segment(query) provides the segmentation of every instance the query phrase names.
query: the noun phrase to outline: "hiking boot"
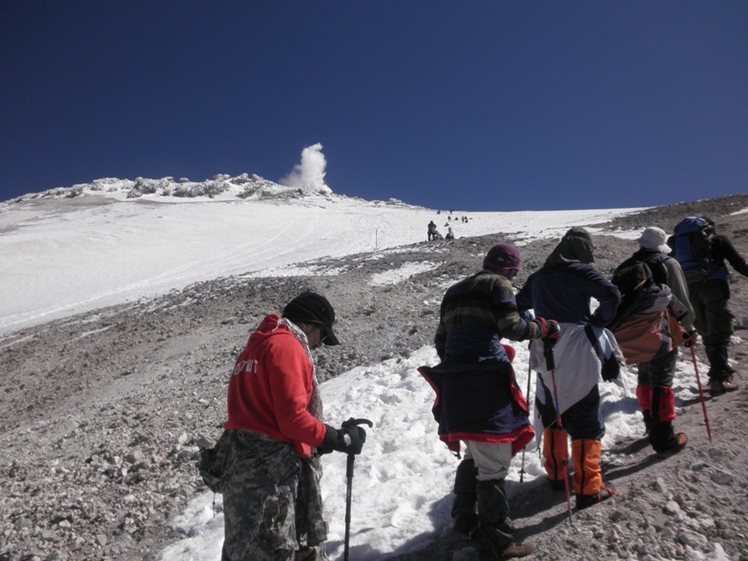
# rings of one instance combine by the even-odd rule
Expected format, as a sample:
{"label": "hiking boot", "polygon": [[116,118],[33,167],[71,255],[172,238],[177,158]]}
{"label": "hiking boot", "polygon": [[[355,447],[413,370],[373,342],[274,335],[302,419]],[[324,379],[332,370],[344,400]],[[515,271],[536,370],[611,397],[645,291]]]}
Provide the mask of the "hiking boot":
{"label": "hiking boot", "polygon": [[665,459],[670,457],[676,454],[682,450],[686,446],[688,439],[686,433],[679,433],[675,435],[675,442],[670,448],[657,452],[656,456],[661,459]]}
{"label": "hiking boot", "polygon": [[712,395],[719,395],[728,392],[734,391],[738,389],[738,385],[732,381],[732,376],[723,380],[711,379],[709,386],[709,390]]}
{"label": "hiking boot", "polygon": [[500,554],[499,559],[502,560],[513,558],[518,558],[527,556],[531,554],[535,551],[535,547],[532,543],[526,542],[521,543],[514,543],[510,545]]}
{"label": "hiking boot", "polygon": [[591,507],[615,496],[614,490],[610,487],[603,486],[597,493],[590,495],[576,494],[576,508],[579,510]]}
{"label": "hiking boot", "polygon": [[502,559],[503,552],[513,545],[512,543],[513,539],[511,533],[503,532],[495,525],[486,524],[480,523],[478,527],[474,532],[471,539],[476,542],[486,555],[492,559]]}

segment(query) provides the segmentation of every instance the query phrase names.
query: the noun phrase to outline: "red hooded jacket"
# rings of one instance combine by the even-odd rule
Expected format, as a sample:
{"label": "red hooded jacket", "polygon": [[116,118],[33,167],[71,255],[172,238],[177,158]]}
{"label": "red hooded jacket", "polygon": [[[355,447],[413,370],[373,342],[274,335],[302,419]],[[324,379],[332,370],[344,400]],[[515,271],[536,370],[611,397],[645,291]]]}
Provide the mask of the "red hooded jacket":
{"label": "red hooded jacket", "polygon": [[291,445],[300,456],[307,457],[311,454],[311,449],[322,446],[326,432],[326,426],[311,414],[308,409],[314,390],[314,368],[303,346],[275,313],[265,318],[251,335],[244,350],[238,358],[229,385],[227,398],[228,420],[223,427],[227,430],[246,430],[260,433]]}

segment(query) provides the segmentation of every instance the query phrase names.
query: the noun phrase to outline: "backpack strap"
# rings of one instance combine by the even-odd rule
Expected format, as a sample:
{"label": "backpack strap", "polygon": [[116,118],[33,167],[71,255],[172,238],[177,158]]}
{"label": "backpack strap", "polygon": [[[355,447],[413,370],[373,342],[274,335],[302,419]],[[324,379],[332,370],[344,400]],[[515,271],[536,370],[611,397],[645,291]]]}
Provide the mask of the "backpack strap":
{"label": "backpack strap", "polygon": [[659,252],[657,253],[653,253],[647,257],[644,261],[649,266],[654,282],[662,284],[667,284],[667,279],[668,275],[666,266],[665,265],[665,261],[669,257]]}

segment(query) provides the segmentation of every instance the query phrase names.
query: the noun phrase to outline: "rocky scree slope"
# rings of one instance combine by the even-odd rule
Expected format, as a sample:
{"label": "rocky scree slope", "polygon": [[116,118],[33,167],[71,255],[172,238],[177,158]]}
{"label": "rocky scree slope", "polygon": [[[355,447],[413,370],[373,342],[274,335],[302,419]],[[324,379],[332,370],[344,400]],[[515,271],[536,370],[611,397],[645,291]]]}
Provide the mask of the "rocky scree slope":
{"label": "rocky scree slope", "polygon": [[[524,242],[516,232],[499,232],[490,236],[417,244],[387,251],[313,262],[317,271],[331,270],[330,276],[253,279],[233,277],[198,284],[156,299],[105,309],[15,332],[0,340],[0,447],[0,561],[156,559],[161,548],[183,537],[168,524],[204,488],[194,469],[198,450],[218,438],[225,415],[225,393],[231,368],[249,333],[266,313],[277,310],[301,290],[312,289],[329,296],[339,315],[337,330],[343,345],[321,350],[316,357],[321,381],[348,369],[403,355],[431,343],[444,290],[452,282],[478,269],[485,251],[496,241]],[[742,391],[707,401],[715,443],[706,445],[699,403],[682,403],[681,421],[695,444],[669,460],[656,462],[641,441],[624,442],[606,454],[606,474],[619,488],[619,499],[575,515],[574,525],[567,524],[565,498],[531,486],[512,501],[521,535],[538,544],[537,559],[678,559],[721,548],[729,559],[748,560],[748,533],[745,468],[748,454],[744,429],[748,408],[748,393]],[[658,225],[669,230],[686,213],[710,214],[742,253],[748,255],[748,215],[729,214],[748,205],[748,196],[738,196],[654,209],[604,225],[611,231]],[[634,243],[609,235],[595,235],[597,265],[606,275],[634,250]],[[371,285],[372,276],[415,262],[432,262],[435,268],[395,284]],[[516,284],[544,262],[557,240],[522,244],[524,268]],[[453,559],[452,540],[445,532],[425,551],[392,557],[404,560]],[[748,291],[742,278],[733,285],[733,306],[738,318],[748,316]],[[743,365],[748,364],[744,333],[738,330],[732,353]]]}

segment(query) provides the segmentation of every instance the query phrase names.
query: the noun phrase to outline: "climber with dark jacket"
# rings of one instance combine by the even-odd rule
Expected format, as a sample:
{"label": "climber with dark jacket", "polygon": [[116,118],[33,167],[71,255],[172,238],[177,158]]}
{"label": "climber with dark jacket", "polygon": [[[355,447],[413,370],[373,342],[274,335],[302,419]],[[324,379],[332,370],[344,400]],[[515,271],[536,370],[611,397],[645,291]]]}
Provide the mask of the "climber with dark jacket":
{"label": "climber with dark jacket", "polygon": [[[745,260],[737,251],[727,237],[716,233],[714,221],[707,217],[689,217],[685,220],[693,219],[702,221],[708,247],[708,254],[704,260],[706,265],[703,275],[687,274],[690,299],[695,314],[694,325],[702,339],[710,367],[708,374],[710,380],[709,389],[712,394],[716,395],[737,390],[738,386],[734,379],[735,369],[729,365],[728,348],[734,329],[734,316],[729,306],[730,292],[730,277],[726,262],[739,274],[748,277],[748,265]],[[676,257],[684,271],[693,272],[698,266],[683,248],[679,251],[680,236],[675,236]]]}
{"label": "climber with dark jacket", "polygon": [[[545,467],[552,490],[563,490],[566,485],[567,431],[572,443],[573,484],[577,508],[585,508],[612,497],[613,491],[603,483],[600,464],[601,442],[605,429],[600,408],[600,396],[598,388],[604,360],[620,353],[614,337],[605,327],[615,316],[620,300],[619,290],[593,266],[593,245],[590,235],[584,228],[574,227],[567,232],[540,269],[530,275],[517,296],[517,305],[520,312],[532,309],[537,316],[558,320],[562,335],[553,348],[554,365],[550,366],[546,360],[544,345],[533,343],[531,347],[530,365],[537,373],[536,403],[543,433]],[[558,427],[554,395],[557,391],[562,427]],[[600,304],[593,314],[591,309],[591,297]],[[603,357],[596,350],[596,346],[602,350]],[[592,336],[598,342],[593,346]]]}
{"label": "climber with dark jacket", "polygon": [[435,347],[441,363],[434,367],[422,366],[419,371],[433,387],[437,396],[433,409],[440,439],[458,456],[463,442],[466,448],[465,459],[458,465],[454,486],[455,498],[452,509],[455,532],[473,537],[498,558],[529,555],[534,549],[530,543],[513,543],[514,528],[509,516],[509,504],[504,491],[504,483],[512,458],[532,440],[534,432],[530,424],[527,403],[516,381],[511,362],[515,350],[501,343],[502,338],[518,341],[559,336],[558,324],[554,321],[524,319],[517,313],[512,282],[520,267],[520,251],[512,244],[500,243],[491,248],[484,259],[482,270],[460,281],[448,289],[441,304],[439,324],[435,336]]}

